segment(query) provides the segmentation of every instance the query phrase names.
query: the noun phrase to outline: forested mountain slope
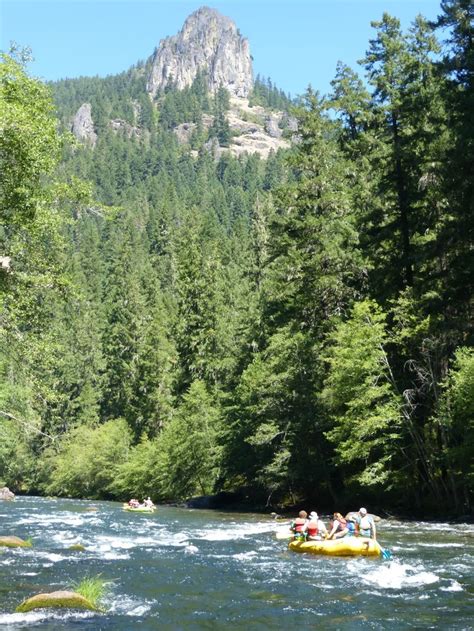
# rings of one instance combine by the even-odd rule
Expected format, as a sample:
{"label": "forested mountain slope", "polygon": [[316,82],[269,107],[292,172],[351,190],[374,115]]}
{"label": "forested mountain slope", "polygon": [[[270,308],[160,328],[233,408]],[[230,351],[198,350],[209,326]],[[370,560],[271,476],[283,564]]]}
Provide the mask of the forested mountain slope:
{"label": "forested mountain slope", "polygon": [[[446,0],[436,26],[419,17],[406,34],[387,13],[377,24],[363,64],[368,84],[341,62],[333,83],[333,93],[325,98],[310,91],[295,104],[268,80],[257,80],[245,97],[211,81],[207,69],[198,67],[184,87],[173,80],[150,90],[149,78],[159,53],[115,77],[67,79],[46,87],[28,76],[20,64],[5,55],[1,68],[3,180],[1,194],[3,267],[0,272],[2,294],[0,364],[0,479],[15,490],[74,496],[120,498],[143,494],[162,501],[222,490],[240,491],[254,503],[296,503],[306,498],[332,509],[360,499],[399,510],[471,512],[474,481],[474,356],[472,350],[473,127],[470,115],[473,103],[472,5],[464,0]],[[448,40],[444,57],[436,38],[441,26]],[[235,32],[225,21],[225,39]]]}

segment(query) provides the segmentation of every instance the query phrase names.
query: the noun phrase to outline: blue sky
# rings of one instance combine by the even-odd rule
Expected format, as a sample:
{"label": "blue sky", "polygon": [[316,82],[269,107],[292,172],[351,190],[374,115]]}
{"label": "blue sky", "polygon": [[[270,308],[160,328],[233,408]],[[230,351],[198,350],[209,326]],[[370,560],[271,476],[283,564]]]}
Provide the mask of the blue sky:
{"label": "blue sky", "polygon": [[10,40],[31,47],[35,60],[30,66],[31,73],[48,80],[85,75],[108,75],[125,70],[138,60],[147,58],[161,39],[178,31],[189,14],[203,4],[214,7],[234,20],[243,35],[249,38],[255,73],[271,77],[278,86],[294,95],[301,94],[309,84],[323,92],[327,92],[339,58],[355,68],[357,60],[363,57],[373,32],[369,21],[379,19],[384,11],[399,17],[405,29],[419,12],[429,18],[435,18],[440,13],[438,0],[218,0],[205,2],[182,0],[0,0],[1,48],[8,51]]}

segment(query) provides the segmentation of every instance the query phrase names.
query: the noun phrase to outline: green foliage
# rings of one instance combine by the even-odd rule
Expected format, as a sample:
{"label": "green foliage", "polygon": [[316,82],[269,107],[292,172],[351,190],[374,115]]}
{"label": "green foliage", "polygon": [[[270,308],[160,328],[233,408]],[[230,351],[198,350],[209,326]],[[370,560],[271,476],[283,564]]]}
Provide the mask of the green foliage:
{"label": "green foliage", "polygon": [[[181,92],[171,85],[152,102],[145,88],[148,66],[141,63],[114,77],[68,79],[50,85],[64,130],[81,104],[90,102],[97,139],[94,148],[58,135],[49,91],[6,55],[0,69],[2,129],[0,135],[2,165],[0,246],[11,267],[0,271],[0,477],[14,489],[91,497],[150,496],[167,499],[242,487],[262,500],[294,503],[304,497],[331,506],[351,494],[419,509],[452,505],[457,513],[472,509],[472,195],[472,2],[444,0],[436,25],[418,17],[406,33],[388,13],[378,21],[365,58],[366,82],[341,62],[338,66],[331,96],[324,100],[310,90],[296,106],[268,80],[257,78],[249,104],[296,114],[299,138],[286,157],[283,153],[234,157],[222,150],[217,161],[205,146],[211,136],[223,147],[230,145],[229,94],[222,88],[211,96],[205,72]],[[188,144],[180,146],[175,128],[182,123],[193,124]],[[434,35],[437,28],[446,41],[442,52]],[[121,120],[119,131],[110,120]]]}
{"label": "green foliage", "polygon": [[210,135],[216,137],[222,147],[228,147],[232,136],[230,126],[227,118],[226,113],[229,108],[229,93],[221,86],[215,95],[213,113],[214,117],[213,124],[210,130]]}
{"label": "green foliage", "polygon": [[2,123],[0,134],[2,180],[0,190],[0,213],[2,225],[6,222],[18,225],[34,218],[44,196],[44,181],[46,176],[52,173],[59,157],[60,143],[56,128],[53,105],[48,89],[38,81],[29,77],[19,63],[3,53],[0,58],[0,116]]}
{"label": "green foliage", "polygon": [[100,574],[94,577],[90,576],[86,577],[79,582],[73,584],[73,590],[81,595],[85,598],[96,608],[100,609],[102,600],[103,600],[107,593],[107,582]]}
{"label": "green foliage", "polygon": [[146,437],[142,437],[141,441],[129,450],[128,459],[120,464],[117,470],[116,476],[111,485],[111,490],[116,497],[123,499],[128,499],[131,497],[151,496],[155,498],[159,494],[161,494],[162,483],[161,474],[163,467],[162,463],[164,458],[159,442],[150,440]]}
{"label": "green foliage", "polygon": [[45,454],[42,465],[47,475],[47,480],[43,489],[47,494],[74,497],[95,497],[106,498],[110,496],[110,488],[115,478],[119,465],[127,460],[131,441],[131,434],[126,422],[122,419],[108,421],[108,422],[94,429],[85,425],[80,426],[64,435],[57,447],[51,447]]}
{"label": "green foliage", "polygon": [[453,499],[463,505],[464,510],[469,510],[469,499],[474,489],[474,353],[472,348],[461,348],[456,351],[451,369],[442,385],[442,393],[436,418],[444,442],[443,464],[451,473],[455,487],[459,488],[461,493],[453,493]]}
{"label": "green foliage", "polygon": [[325,103],[309,90],[299,111],[299,132],[301,139],[290,159],[296,174],[295,182],[284,190],[279,201],[281,211],[275,216],[272,255],[275,286],[270,288],[269,311],[277,313],[282,320],[294,319],[300,327],[315,334],[319,329],[324,328],[333,316],[338,315],[355,293],[361,272],[363,261],[358,249],[358,237],[350,204],[349,191],[348,166],[338,149],[332,123],[327,116]]}
{"label": "green foliage", "polygon": [[293,104],[292,99],[281,90],[274,85],[269,77],[266,79],[257,74],[249,100],[250,107],[256,106],[260,106],[272,109],[288,111]]}
{"label": "green foliage", "polygon": [[314,449],[303,437],[309,428],[308,419],[305,367],[308,360],[309,352],[305,335],[288,327],[276,331],[271,337],[265,350],[254,356],[252,363],[244,371],[227,409],[227,419],[224,432],[224,466],[229,475],[243,478],[246,483],[264,491],[267,497],[273,495],[280,496],[294,492],[299,484],[304,484],[305,469]]}
{"label": "green foliage", "polygon": [[180,90],[173,89],[172,84],[167,88],[163,96],[158,96],[159,108],[159,116],[160,124],[166,128],[171,129],[182,123],[199,123],[202,119],[202,113],[210,113],[211,109],[211,100],[208,93],[207,86],[207,74],[199,71],[191,86]]}
{"label": "green foliage", "polygon": [[165,427],[158,442],[161,453],[161,486],[160,493],[167,498],[173,497],[182,498],[197,494],[206,494],[212,492],[219,476],[220,464],[220,457],[217,439],[220,432],[220,413],[218,403],[210,393],[202,381],[194,381],[191,385],[174,417]]}
{"label": "green foliage", "polygon": [[350,468],[351,475],[359,481],[360,485],[379,485],[390,486],[394,460],[400,447],[401,413],[402,400],[394,390],[385,347],[387,343],[386,316],[375,303],[364,301],[356,304],[349,319],[338,326],[329,339],[330,344],[326,356],[329,367],[321,396],[331,415],[333,428],[326,433],[329,440],[335,444],[337,462],[341,465],[356,463],[356,468]]}

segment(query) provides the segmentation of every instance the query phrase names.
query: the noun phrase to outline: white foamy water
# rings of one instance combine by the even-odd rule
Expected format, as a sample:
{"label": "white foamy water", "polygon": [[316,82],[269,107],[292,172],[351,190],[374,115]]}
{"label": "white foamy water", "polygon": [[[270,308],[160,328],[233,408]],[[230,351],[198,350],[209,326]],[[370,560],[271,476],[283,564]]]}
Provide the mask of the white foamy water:
{"label": "white foamy water", "polygon": [[[98,502],[101,515],[85,513],[81,500],[47,500],[39,498],[20,498],[7,512],[2,529],[23,538],[32,537],[34,548],[0,551],[0,563],[5,599],[0,606],[0,629],[18,631],[32,627],[66,631],[83,628],[87,631],[103,628],[115,631],[153,630],[159,627],[186,630],[197,628],[196,616],[204,628],[231,628],[244,631],[259,619],[260,629],[315,625],[322,619],[329,630],[358,628],[361,611],[380,631],[397,631],[408,628],[468,629],[472,618],[474,540],[471,535],[472,526],[453,524],[384,520],[378,524],[380,543],[395,555],[391,561],[375,558],[336,558],[291,553],[285,540],[278,541],[273,533],[288,527],[265,516],[209,511],[191,511],[174,507],[160,507],[156,514],[147,516],[124,513],[120,503]],[[84,578],[100,574],[115,585],[104,601],[105,614],[37,611],[26,614],[13,614],[19,598],[39,592],[68,587]],[[70,552],[67,547],[79,542],[87,549],[80,554]],[[10,585],[22,585],[22,594],[11,591]]]}
{"label": "white foamy water", "polygon": [[57,553],[38,550],[34,548],[29,548],[25,554],[29,559],[30,561],[35,562],[39,559],[44,560],[53,564],[73,558],[69,556],[63,555]]}
{"label": "white foamy water", "polygon": [[63,526],[80,527],[87,523],[89,526],[93,521],[86,516],[68,513],[58,513],[60,514],[50,515],[42,514],[30,516],[24,518],[20,518],[17,522],[18,526],[30,525],[39,526],[50,526],[59,524]]}
{"label": "white foamy water", "polygon": [[90,618],[97,614],[93,612],[72,612],[60,613],[52,611],[34,611],[22,614],[20,613],[0,614],[0,627],[2,630],[13,629],[21,624],[21,628],[25,629],[25,623],[29,625],[48,620],[56,620],[60,621]]}
{"label": "white foamy water", "polygon": [[247,560],[255,558],[259,554],[255,551],[248,551],[248,552],[236,554],[232,555],[234,559],[236,559],[240,561],[247,561]]}
{"label": "white foamy water", "polygon": [[441,591],[452,592],[457,592],[464,591],[464,590],[461,584],[457,581],[453,579],[448,587],[441,587]]}
{"label": "white foamy water", "polygon": [[418,546],[422,547],[443,548],[460,548],[464,547],[464,544],[460,543],[455,543],[451,542],[445,543],[429,543],[419,542]]}
{"label": "white foamy water", "polygon": [[145,615],[151,608],[153,604],[153,601],[143,601],[130,597],[126,597],[118,600],[113,600],[108,607],[109,612],[119,614],[123,614],[134,617]]}
{"label": "white foamy water", "polygon": [[371,571],[359,575],[360,580],[367,585],[373,585],[380,588],[399,589],[406,587],[417,587],[437,583],[441,578],[432,572],[427,571],[421,566],[415,566],[401,563],[397,561],[393,561],[382,565]]}
{"label": "white foamy water", "polygon": [[[399,529],[405,531],[409,530],[413,532],[420,532],[420,531],[449,533],[474,535],[474,525],[466,523],[455,524],[444,522],[428,522],[418,521],[410,522],[408,530],[407,527],[407,523],[396,520],[390,520],[390,529],[395,531]],[[383,529],[384,520],[382,520],[381,526]]]}
{"label": "white foamy water", "polygon": [[242,539],[251,536],[264,534],[273,532],[275,529],[274,524],[266,522],[257,522],[253,523],[227,523],[224,527],[220,526],[195,532],[194,535],[190,535],[190,538],[196,538],[211,541],[228,541]]}

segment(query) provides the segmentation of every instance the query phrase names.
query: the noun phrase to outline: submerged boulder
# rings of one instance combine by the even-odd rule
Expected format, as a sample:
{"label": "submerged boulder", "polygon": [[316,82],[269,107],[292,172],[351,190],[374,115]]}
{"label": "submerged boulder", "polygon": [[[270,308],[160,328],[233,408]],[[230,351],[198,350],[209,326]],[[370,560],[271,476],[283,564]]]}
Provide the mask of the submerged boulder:
{"label": "submerged boulder", "polygon": [[86,550],[84,546],[82,544],[78,543],[76,544],[70,545],[68,549],[71,551],[76,551],[83,552]]}
{"label": "submerged boulder", "polygon": [[0,536],[0,546],[15,548],[16,547],[32,547],[31,541],[26,541],[18,537],[14,536]]}
{"label": "submerged boulder", "polygon": [[25,600],[16,608],[16,612],[21,613],[25,613],[35,609],[44,608],[60,608],[79,609],[95,611],[101,611],[95,606],[80,593],[69,591],[54,591],[56,592],[38,594]]}

